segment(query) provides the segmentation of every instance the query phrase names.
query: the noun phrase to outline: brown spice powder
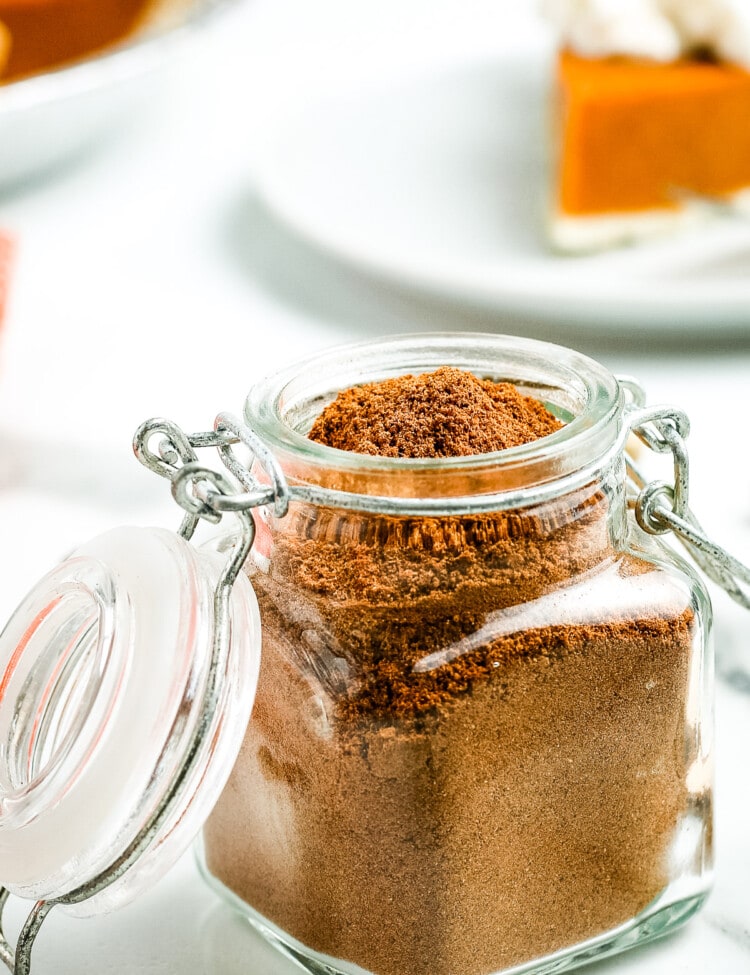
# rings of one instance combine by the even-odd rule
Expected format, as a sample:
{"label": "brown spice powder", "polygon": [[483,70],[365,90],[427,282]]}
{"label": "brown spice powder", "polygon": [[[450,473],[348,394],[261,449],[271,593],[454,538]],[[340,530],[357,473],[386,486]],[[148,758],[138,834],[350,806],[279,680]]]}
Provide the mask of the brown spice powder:
{"label": "brown spice powder", "polygon": [[410,375],[351,388],[340,393],[315,421],[309,434],[310,439],[339,449],[372,455],[418,458],[452,457],[487,453],[525,444],[554,432],[562,425],[540,402],[521,394],[512,384],[480,379],[458,368],[442,367],[434,372],[415,377]]}
{"label": "brown spice powder", "polygon": [[[604,933],[640,913],[669,883],[668,851],[686,804],[685,706],[694,620],[682,590],[665,571],[619,551],[611,544],[611,490],[597,483],[539,507],[478,517],[398,518],[300,507],[275,525],[270,570],[252,573],[263,620],[263,662],[253,719],[238,764],[206,831],[207,863],[213,874],[265,917],[312,949],[380,975],[487,975]],[[403,449],[381,410],[384,397],[366,395],[344,392],[315,426],[349,443],[351,393],[362,396],[362,437]],[[437,428],[458,429],[443,398],[439,425],[428,411],[410,436],[423,445],[450,442]],[[478,444],[489,430],[480,411],[473,416],[480,428],[460,437],[461,444]],[[531,401],[529,428],[540,430],[539,404]],[[453,407],[462,413],[466,384],[461,378]],[[433,374],[443,396],[446,371]],[[388,397],[398,399],[398,380],[392,380]]]}

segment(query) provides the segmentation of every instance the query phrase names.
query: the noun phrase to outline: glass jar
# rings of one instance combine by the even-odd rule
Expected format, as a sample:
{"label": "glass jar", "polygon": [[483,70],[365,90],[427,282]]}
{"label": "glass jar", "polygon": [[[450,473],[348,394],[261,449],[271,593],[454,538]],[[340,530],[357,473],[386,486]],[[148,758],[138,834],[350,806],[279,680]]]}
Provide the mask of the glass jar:
{"label": "glass jar", "polygon": [[[284,518],[256,508],[256,540],[246,567],[260,604],[263,658],[255,706],[234,772],[204,830],[204,875],[271,941],[312,972],[384,975],[488,975],[499,972],[560,972],[663,934],[687,919],[703,902],[711,883],[712,777],[710,606],[699,578],[668,546],[640,529],[627,505],[624,445],[632,402],[627,388],[593,360],[544,343],[486,335],[430,335],[360,344],[312,360],[257,385],[247,400],[245,421],[273,454],[293,489],[302,487]],[[496,453],[444,459],[396,459],[341,452],[305,438],[315,416],[343,388],[445,365],[513,384],[541,401],[566,424],[539,441]]]}

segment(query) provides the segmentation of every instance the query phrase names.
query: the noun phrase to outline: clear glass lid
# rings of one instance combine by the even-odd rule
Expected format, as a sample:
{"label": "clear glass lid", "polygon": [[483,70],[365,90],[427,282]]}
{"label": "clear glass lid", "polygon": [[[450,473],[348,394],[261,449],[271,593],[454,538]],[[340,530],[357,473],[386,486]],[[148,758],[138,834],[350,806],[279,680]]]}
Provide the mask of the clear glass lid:
{"label": "clear glass lid", "polygon": [[240,572],[229,595],[225,638],[216,638],[219,601],[215,596],[227,558],[194,547],[178,535],[162,529],[117,528],[84,545],[41,580],[20,605],[0,636],[0,884],[12,893],[36,900],[60,901],[63,908],[80,915],[97,914],[132,899],[167,871],[197,834],[225,784],[239,750],[255,696],[260,660],[260,622],[256,598],[246,577]]}

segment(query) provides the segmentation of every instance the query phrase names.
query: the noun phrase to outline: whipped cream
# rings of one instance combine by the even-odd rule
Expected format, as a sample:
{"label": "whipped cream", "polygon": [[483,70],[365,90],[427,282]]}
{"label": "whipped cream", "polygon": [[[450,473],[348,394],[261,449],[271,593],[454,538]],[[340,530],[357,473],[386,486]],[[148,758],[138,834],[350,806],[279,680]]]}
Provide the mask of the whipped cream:
{"label": "whipped cream", "polygon": [[750,0],[542,0],[542,10],[557,29],[561,42],[583,56],[600,57],[619,54],[668,62],[697,48],[709,49],[718,58],[750,68]]}

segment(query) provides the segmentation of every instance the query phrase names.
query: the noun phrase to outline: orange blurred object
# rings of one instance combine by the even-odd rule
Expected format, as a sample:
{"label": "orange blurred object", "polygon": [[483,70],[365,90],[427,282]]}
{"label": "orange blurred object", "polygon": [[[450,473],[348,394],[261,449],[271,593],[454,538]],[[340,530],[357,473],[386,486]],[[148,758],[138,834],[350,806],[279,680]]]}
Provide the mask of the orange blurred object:
{"label": "orange blurred object", "polygon": [[2,76],[9,57],[12,42],[10,32],[6,26],[0,20],[0,77]]}
{"label": "orange blurred object", "polygon": [[42,7],[53,6],[59,3],[65,3],[67,0],[14,0],[14,2],[5,4],[5,6],[18,8],[29,7]]}
{"label": "orange blurred object", "polygon": [[687,59],[665,64],[622,58],[590,60],[566,51],[560,54],[558,78],[560,101],[560,147],[558,205],[562,214],[584,216],[657,210],[679,210],[686,195],[727,200],[750,186],[750,71],[730,64]]}
{"label": "orange blurred object", "polygon": [[153,5],[152,0],[0,0],[0,20],[10,33],[11,41],[9,55],[4,66],[0,56],[0,81],[7,82],[31,75],[81,59],[121,42],[138,27],[145,12]]}
{"label": "orange blurred object", "polygon": [[1,328],[4,320],[11,277],[12,266],[15,248],[14,239],[6,234],[0,231],[0,326]]}

